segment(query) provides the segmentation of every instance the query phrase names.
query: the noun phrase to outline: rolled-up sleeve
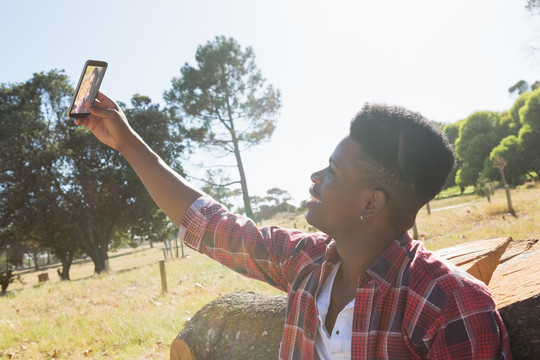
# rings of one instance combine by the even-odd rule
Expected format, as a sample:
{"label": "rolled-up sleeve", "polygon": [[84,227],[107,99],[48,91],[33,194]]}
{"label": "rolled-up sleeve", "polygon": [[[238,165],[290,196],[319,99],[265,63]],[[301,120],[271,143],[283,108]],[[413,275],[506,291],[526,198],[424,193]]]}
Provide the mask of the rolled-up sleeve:
{"label": "rolled-up sleeve", "polygon": [[179,239],[195,250],[199,251],[202,239],[207,227],[209,221],[217,214],[227,211],[227,209],[222,205],[214,201],[211,197],[204,196],[197,199],[191,206],[185,214],[181,222],[179,229]]}

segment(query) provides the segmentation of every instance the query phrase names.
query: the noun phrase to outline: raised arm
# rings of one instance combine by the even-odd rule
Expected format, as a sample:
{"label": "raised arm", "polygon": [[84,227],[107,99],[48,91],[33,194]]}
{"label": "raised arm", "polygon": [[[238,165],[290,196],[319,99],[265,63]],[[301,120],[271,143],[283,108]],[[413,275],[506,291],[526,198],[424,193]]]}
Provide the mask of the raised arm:
{"label": "raised arm", "polygon": [[76,119],[76,124],[88,127],[100,141],[121,153],[133,168],[160,209],[178,226],[183,216],[192,203],[204,193],[192,186],[183,178],[169,167],[142,139],[130,126],[123,112],[116,103],[99,91],[94,104],[84,103],[90,113],[89,117]]}

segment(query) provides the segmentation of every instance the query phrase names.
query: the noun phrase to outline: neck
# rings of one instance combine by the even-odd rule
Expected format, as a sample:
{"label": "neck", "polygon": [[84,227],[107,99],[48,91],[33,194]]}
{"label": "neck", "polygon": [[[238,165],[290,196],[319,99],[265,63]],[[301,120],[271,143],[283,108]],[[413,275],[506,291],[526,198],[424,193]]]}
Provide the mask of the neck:
{"label": "neck", "polygon": [[352,237],[348,239],[335,239],[338,253],[341,259],[341,274],[345,283],[349,284],[351,287],[357,285],[357,281],[359,276],[366,272],[369,268],[391,243],[401,234],[394,231],[389,231],[386,228],[386,231],[365,231],[361,237]]}

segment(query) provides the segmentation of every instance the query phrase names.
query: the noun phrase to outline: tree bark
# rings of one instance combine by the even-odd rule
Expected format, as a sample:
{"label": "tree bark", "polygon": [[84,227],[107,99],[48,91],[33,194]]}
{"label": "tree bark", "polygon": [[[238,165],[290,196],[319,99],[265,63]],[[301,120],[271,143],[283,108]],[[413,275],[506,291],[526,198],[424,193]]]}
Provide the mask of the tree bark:
{"label": "tree bark", "polygon": [[186,343],[194,358],[198,360],[213,359],[256,360],[277,359],[285,320],[286,295],[267,296],[251,292],[227,294],[204,306],[186,325],[171,346],[171,359],[190,359],[187,357],[178,355],[188,353],[185,348]]}
{"label": "tree bark", "polygon": [[94,264],[94,273],[99,274],[104,272],[106,273],[110,271],[110,268],[108,258],[107,248],[103,246],[98,246],[92,250],[95,250],[90,254],[89,254]]}
{"label": "tree bark", "polygon": [[113,227],[112,222],[104,225],[99,221],[93,224],[91,223],[87,224],[87,227],[79,246],[81,250],[87,254],[92,260],[94,264],[94,273],[98,274],[109,271],[108,252],[110,237]]}
{"label": "tree bark", "polygon": [[99,274],[103,272],[108,272],[110,269],[108,259],[108,248],[107,244],[103,245],[101,241],[96,244],[96,243],[92,241],[88,241],[87,243],[81,246],[81,250],[89,256],[94,264],[94,273]]}
{"label": "tree bark", "polygon": [[239,173],[245,211],[246,215],[253,220],[253,213],[251,205],[250,198],[248,190],[247,181],[242,161],[238,138],[237,138],[232,118],[230,118],[230,131],[234,148],[234,153],[236,160]]}
{"label": "tree bark", "polygon": [[246,215],[253,220],[253,213],[250,201],[250,197],[248,191],[247,181],[242,161],[241,157],[240,152],[237,148],[237,144],[235,142],[235,154],[237,162],[239,172],[242,191],[245,210]]}
{"label": "tree bark", "polygon": [[39,252],[37,250],[33,250],[35,251],[32,251],[32,258],[34,262],[34,269],[35,271],[39,271]]}
{"label": "tree bark", "polygon": [[2,295],[6,292],[9,285],[12,281],[12,270],[8,270],[4,272],[0,272],[0,287],[1,285],[0,295]]}
{"label": "tree bark", "polygon": [[539,325],[540,313],[540,293],[534,296],[525,300],[519,301],[499,309],[500,314],[507,328],[510,338],[510,342],[512,353],[514,359],[526,359],[535,360],[540,359],[540,329]]}
{"label": "tree bark", "polygon": [[59,276],[62,281],[69,281],[70,279],[69,271],[73,261],[74,254],[75,253],[71,252],[70,253],[63,256],[60,259],[62,266],[62,270],[58,269],[57,271]]}

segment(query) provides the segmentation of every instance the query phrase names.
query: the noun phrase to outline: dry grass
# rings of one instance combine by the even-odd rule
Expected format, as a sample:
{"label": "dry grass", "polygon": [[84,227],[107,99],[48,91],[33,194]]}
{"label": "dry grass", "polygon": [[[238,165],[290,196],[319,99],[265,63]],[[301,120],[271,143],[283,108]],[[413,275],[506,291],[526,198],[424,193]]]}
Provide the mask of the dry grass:
{"label": "dry grass", "polygon": [[[74,265],[71,274],[74,280],[70,282],[59,282],[55,267],[47,270],[51,281],[38,285],[36,272],[23,273],[24,284],[12,284],[8,295],[0,298],[0,358],[33,359],[163,359],[168,357],[168,345],[183,327],[186,320],[192,316],[205,304],[223,294],[235,291],[255,291],[268,294],[280,293],[268,285],[240,276],[207,258],[190,250],[186,250],[187,258],[167,261],[168,294],[161,294],[161,288],[158,261],[163,256],[161,250],[155,249],[124,250],[122,256],[112,257],[110,263],[113,270],[110,274],[94,276],[92,262],[84,262]],[[536,222],[540,217],[540,188],[512,191],[512,198],[517,218],[507,214],[504,190],[498,190],[490,203],[473,195],[436,200],[431,203],[432,214],[428,215],[426,209],[422,209],[417,220],[420,235],[428,248],[436,249],[468,241],[509,235],[516,239],[540,238],[540,228]],[[280,214],[269,223],[309,230],[303,214]],[[464,206],[441,210],[463,202]]]}
{"label": "dry grass", "polygon": [[[186,251],[187,258],[166,261],[169,294],[162,294],[158,262],[149,260],[162,252],[154,249],[146,249],[129,261],[119,258],[111,259],[111,267],[117,270],[123,263],[132,269],[98,276],[88,276],[69,282],[59,282],[55,279],[43,284],[34,286],[26,285],[24,289],[12,289],[7,296],[0,299],[0,358],[13,356],[17,359],[126,359],[164,359],[168,357],[168,347],[185,322],[205,304],[223,294],[235,291],[255,291],[268,294],[280,293],[266,284],[240,276],[207,258],[190,250]],[[74,271],[86,275],[92,264],[81,264]],[[38,276],[34,273],[25,275],[31,278]],[[148,264],[138,264],[142,259]]]}
{"label": "dry grass", "polygon": [[[109,254],[111,267],[115,272],[126,271],[144,265],[156,263],[159,259],[163,259],[163,252],[157,247],[154,248],[122,249]],[[70,271],[70,276],[72,280],[78,280],[92,277],[94,274],[94,266],[91,260],[88,258],[75,261]],[[38,278],[34,270],[27,270],[16,273],[21,277],[21,282],[16,282],[9,286],[9,290],[15,290],[30,286],[34,286],[38,284]],[[48,272],[50,281],[55,282],[60,282],[59,278],[56,271],[61,268],[61,264],[52,264],[54,265],[43,267],[38,273]]]}
{"label": "dry grass", "polygon": [[490,202],[483,198],[477,198],[473,196],[462,206],[436,211],[449,205],[448,199],[436,200],[431,203],[432,214],[428,216],[426,208],[421,210],[417,219],[417,225],[419,236],[425,243],[428,248],[434,250],[469,241],[498,237],[504,237],[509,236],[515,239],[532,239],[540,237],[540,228],[536,222],[540,217],[540,187],[530,189],[512,190],[511,195],[512,203],[516,213],[515,217],[508,213],[505,191],[501,189],[496,191]]}

